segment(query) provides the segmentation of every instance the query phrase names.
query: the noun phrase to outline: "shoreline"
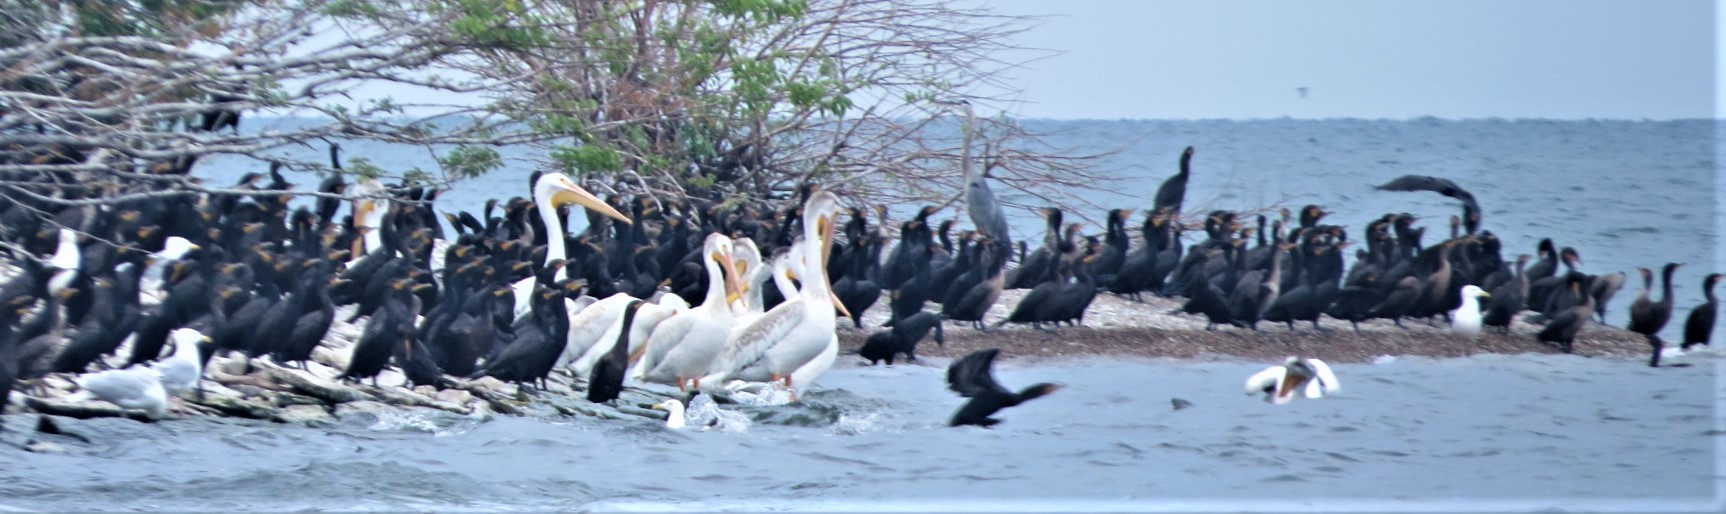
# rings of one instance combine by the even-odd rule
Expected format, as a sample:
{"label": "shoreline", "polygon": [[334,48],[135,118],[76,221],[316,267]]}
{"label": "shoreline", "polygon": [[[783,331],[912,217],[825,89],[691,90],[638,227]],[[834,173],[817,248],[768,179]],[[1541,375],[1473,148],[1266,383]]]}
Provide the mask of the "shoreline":
{"label": "shoreline", "polygon": [[[1385,320],[1361,321],[1358,333],[1345,322],[1326,316],[1319,321],[1326,331],[1315,332],[1309,322],[1297,322],[1292,332],[1282,323],[1260,322],[1258,331],[1230,326],[1206,332],[1202,316],[1168,313],[1179,308],[1184,299],[1146,296],[1143,303],[1101,292],[1088,310],[1082,327],[1063,326],[1050,332],[1023,325],[1008,325],[981,332],[965,324],[943,323],[946,346],[935,345],[933,331],[917,345],[917,356],[953,358],[986,348],[1002,348],[1003,358],[1089,356],[1128,356],[1202,360],[1214,355],[1272,362],[1294,355],[1341,363],[1364,363],[1381,356],[1465,357],[1477,354],[1564,354],[1558,347],[1534,338],[1542,326],[1523,321],[1529,312],[1520,313],[1508,335],[1489,329],[1472,341],[1450,334],[1439,317],[1430,327],[1425,320],[1404,319],[1402,329]],[[1595,322],[1590,323],[1578,334],[1574,354],[1586,357],[1615,357],[1646,360],[1651,349],[1641,335]],[[864,317],[864,329],[854,328],[850,320],[841,317],[838,331],[842,359],[868,363],[854,352],[886,321],[885,305],[878,303]],[[984,319],[990,325],[1007,316],[1026,290],[1008,290]]]}

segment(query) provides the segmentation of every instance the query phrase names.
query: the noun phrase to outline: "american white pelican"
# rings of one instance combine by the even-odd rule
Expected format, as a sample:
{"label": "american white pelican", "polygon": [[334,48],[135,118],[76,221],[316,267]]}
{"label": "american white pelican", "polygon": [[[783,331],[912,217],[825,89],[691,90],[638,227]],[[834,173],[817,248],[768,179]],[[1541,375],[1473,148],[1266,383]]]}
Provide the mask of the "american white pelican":
{"label": "american white pelican", "polygon": [[565,348],[556,361],[554,367],[561,368],[568,366],[582,356],[599,341],[601,337],[617,323],[628,303],[638,299],[620,292],[606,298],[601,299],[571,315],[565,341]]}
{"label": "american white pelican", "polygon": [[734,244],[728,236],[716,233],[708,236],[703,245],[703,263],[708,275],[707,293],[701,304],[666,321],[656,327],[642,348],[635,369],[639,380],[657,383],[676,383],[681,390],[687,390],[686,381],[697,381],[692,387],[699,389],[698,381],[725,343],[735,321],[731,304],[740,297],[735,281],[738,275],[733,254]]}
{"label": "american white pelican", "polygon": [[56,251],[46,262],[57,271],[52,276],[48,283],[48,294],[57,294],[68,287],[77,275],[77,271],[81,263],[81,252],[77,240],[78,234],[70,229],[61,228],[59,232],[59,238]]}
{"label": "american white pelican", "polygon": [[733,239],[733,261],[739,275],[734,279],[741,295],[740,301],[733,304],[732,309],[733,315],[740,317],[758,315],[764,312],[763,303],[763,284],[772,278],[773,271],[769,266],[765,266],[760,250],[750,238]]}
{"label": "american white pelican", "polygon": [[[630,219],[591,193],[577,185],[566,175],[561,173],[549,173],[540,176],[535,182],[532,193],[538,213],[548,233],[544,266],[556,259],[563,259],[568,257],[564,237],[565,232],[556,208],[570,204],[575,204],[626,223],[633,223]],[[530,297],[534,284],[534,277],[528,277],[513,284],[515,301],[514,314],[516,319],[522,319],[530,310]],[[567,270],[560,268],[555,271],[554,282],[567,278]]]}
{"label": "american white pelican", "polygon": [[785,381],[787,387],[796,388],[792,373],[826,351],[836,331],[836,311],[847,314],[842,304],[832,292],[826,273],[826,264],[835,228],[834,220],[838,211],[838,198],[830,192],[822,191],[814,194],[805,205],[803,219],[804,238],[787,261],[794,273],[799,270],[804,272],[799,293],[732,333],[723,349],[701,380],[716,386],[731,378],[749,381]]}
{"label": "american white pelican", "polygon": [[1450,311],[1451,325],[1451,332],[1470,338],[1476,338],[1481,331],[1483,318],[1477,298],[1490,297],[1489,293],[1474,285],[1465,285],[1461,291],[1461,304],[1459,308]]}
{"label": "american white pelican", "polygon": [[151,363],[149,367],[159,374],[163,388],[168,395],[175,396],[197,389],[201,378],[203,363],[201,356],[200,343],[208,342],[209,338],[192,328],[179,328],[172,331],[169,336],[169,344],[173,346],[173,353],[165,359]]}
{"label": "american white pelican", "polygon": [[1246,394],[1267,394],[1266,401],[1276,404],[1283,404],[1293,400],[1297,392],[1302,392],[1307,398],[1314,399],[1320,398],[1327,394],[1334,394],[1340,391],[1340,385],[1336,376],[1326,363],[1318,359],[1306,359],[1292,356],[1287,358],[1284,365],[1271,367],[1254,374],[1245,381]]}
{"label": "american white pelican", "polygon": [[154,418],[160,418],[166,415],[168,407],[167,396],[158,371],[145,367],[132,367],[82,375],[73,378],[73,382],[82,390],[66,399],[73,401],[96,399],[114,404],[124,410],[142,410]]}
{"label": "american white pelican", "polygon": [[[659,299],[659,303],[644,303],[637,310],[633,321],[628,324],[629,335],[626,340],[628,345],[628,354],[632,354],[642,346],[657,327],[664,322],[675,317],[690,307],[675,294],[662,294]],[[569,369],[577,376],[586,376],[592,369],[615,345],[623,328],[620,315],[618,322],[614,322],[585,352],[570,364]]]}

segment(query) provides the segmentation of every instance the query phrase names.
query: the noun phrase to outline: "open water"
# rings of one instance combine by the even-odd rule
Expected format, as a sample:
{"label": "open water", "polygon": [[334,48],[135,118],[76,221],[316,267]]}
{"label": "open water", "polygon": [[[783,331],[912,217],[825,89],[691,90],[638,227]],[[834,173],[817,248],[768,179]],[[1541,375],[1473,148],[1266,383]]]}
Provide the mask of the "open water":
{"label": "open water", "polygon": [[[1403,358],[1334,366],[1343,387],[1339,395],[1275,406],[1242,393],[1241,383],[1263,363],[1089,358],[997,364],[997,379],[1012,389],[1047,380],[1068,386],[1054,394],[1005,411],[995,429],[943,426],[962,399],[944,389],[944,361],[862,368],[845,359],[800,406],[741,408],[758,420],[743,432],[672,430],[650,420],[495,418],[484,422],[450,415],[412,413],[346,420],[329,429],[207,419],[146,424],[123,420],[68,422],[65,429],[90,440],[41,435],[68,448],[68,454],[35,454],[0,446],[0,509],[89,510],[857,510],[1506,511],[1547,510],[1720,511],[1726,430],[1717,408],[1726,397],[1720,360],[1685,368],[1651,369],[1631,360],[1552,356],[1483,355],[1461,359]],[[1193,405],[1175,410],[1175,397]]]}

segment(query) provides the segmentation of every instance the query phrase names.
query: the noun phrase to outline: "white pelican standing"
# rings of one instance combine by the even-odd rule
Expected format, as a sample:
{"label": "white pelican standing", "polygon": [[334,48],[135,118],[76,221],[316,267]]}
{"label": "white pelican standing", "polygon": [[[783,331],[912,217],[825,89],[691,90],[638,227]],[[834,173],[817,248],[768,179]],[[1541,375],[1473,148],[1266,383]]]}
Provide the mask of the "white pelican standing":
{"label": "white pelican standing", "polygon": [[1340,384],[1329,366],[1319,359],[1305,359],[1292,356],[1287,358],[1284,365],[1268,368],[1253,375],[1245,381],[1245,390],[1248,395],[1267,393],[1266,401],[1275,404],[1283,404],[1293,400],[1297,392],[1302,392],[1309,399],[1321,398],[1326,394],[1334,394],[1340,391]]}
{"label": "white pelican standing", "polygon": [[1457,309],[1450,311],[1451,325],[1451,332],[1473,339],[1481,333],[1483,319],[1478,298],[1490,297],[1489,293],[1474,285],[1467,285],[1461,289],[1461,305]]}
{"label": "white pelican standing", "polygon": [[824,352],[836,332],[836,310],[848,316],[842,303],[832,293],[825,266],[835,228],[834,220],[839,209],[837,197],[829,191],[819,191],[806,203],[802,222],[804,238],[788,257],[793,270],[804,269],[802,287],[796,298],[791,298],[733,332],[720,353],[701,380],[713,386],[722,385],[727,378],[754,381],[784,381],[787,388],[796,388],[792,373]]}
{"label": "white pelican standing", "polygon": [[[738,273],[735,262],[733,241],[723,234],[713,233],[704,240],[702,255],[708,278],[706,295],[701,304],[662,323],[654,330],[638,355],[635,372],[639,381],[670,384],[674,381],[680,390],[699,389],[699,380],[725,343],[735,321],[731,303],[740,297],[736,284]],[[695,382],[686,387],[688,381]]]}
{"label": "white pelican standing", "polygon": [[[836,331],[826,345],[820,348],[814,356],[791,372],[785,384],[793,401],[822,375],[829,370],[836,361],[840,349]],[[794,252],[775,261],[775,269],[774,282],[785,298],[796,298],[800,292],[795,281],[799,278],[798,270],[802,267],[790,256],[795,254],[795,246]],[[774,380],[768,360],[764,359],[732,375],[737,379],[757,382]]]}
{"label": "white pelican standing", "polygon": [[571,314],[563,352],[559,356],[553,368],[564,368],[586,354],[621,318],[625,308],[629,302],[638,299],[625,293],[619,292],[599,300]]}
{"label": "white pelican standing", "polygon": [[[630,332],[627,339],[629,347],[628,353],[633,354],[645,343],[655,328],[667,320],[672,319],[689,309],[688,304],[676,295],[667,293],[660,296],[657,303],[645,303],[638,307],[635,317],[629,328]],[[595,365],[609,352],[619,339],[622,328],[622,314],[612,323],[606,331],[581,355],[570,364],[569,368],[574,375],[580,377],[588,376]]]}
{"label": "white pelican standing", "polygon": [[[566,258],[567,251],[564,240],[564,229],[556,209],[567,204],[575,204],[626,223],[633,223],[630,219],[591,193],[577,185],[564,173],[549,173],[540,176],[535,182],[532,193],[538,213],[547,231],[547,250],[542,267],[554,260]],[[530,311],[529,297],[534,285],[534,276],[517,281],[513,286],[515,302],[514,307],[515,318],[519,320]],[[567,270],[560,268],[555,271],[554,281],[567,278]]]}

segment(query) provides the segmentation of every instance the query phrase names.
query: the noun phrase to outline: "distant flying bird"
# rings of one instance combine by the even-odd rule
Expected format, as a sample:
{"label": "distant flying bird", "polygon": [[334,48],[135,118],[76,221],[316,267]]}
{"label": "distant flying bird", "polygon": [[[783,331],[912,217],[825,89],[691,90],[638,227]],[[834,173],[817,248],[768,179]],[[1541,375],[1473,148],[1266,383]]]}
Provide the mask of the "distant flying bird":
{"label": "distant flying bird", "polygon": [[1308,87],[1303,86],[1295,88],[1295,89],[1299,94],[1301,98],[1307,98],[1309,91]]}

